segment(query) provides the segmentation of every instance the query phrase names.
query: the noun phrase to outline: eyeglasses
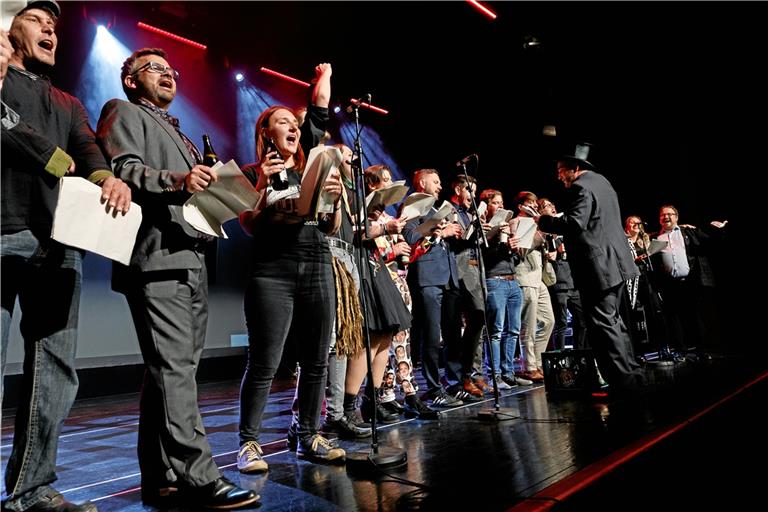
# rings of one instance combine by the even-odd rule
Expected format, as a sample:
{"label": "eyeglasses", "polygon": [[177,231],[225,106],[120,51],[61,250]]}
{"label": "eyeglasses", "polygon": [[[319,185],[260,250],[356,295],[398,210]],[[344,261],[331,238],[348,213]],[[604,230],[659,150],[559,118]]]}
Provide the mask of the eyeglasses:
{"label": "eyeglasses", "polygon": [[636,223],[631,223],[631,226],[636,226],[634,227],[641,226],[642,226],[642,223],[640,222],[634,222]]}
{"label": "eyeglasses", "polygon": [[541,206],[542,209],[550,207],[554,207],[554,204],[550,203],[543,203]]}
{"label": "eyeglasses", "polygon": [[178,71],[169,66],[165,66],[157,62],[150,61],[140,67],[130,75],[135,75],[142,71],[146,69],[149,71],[161,74],[170,74],[177,82],[180,76]]}

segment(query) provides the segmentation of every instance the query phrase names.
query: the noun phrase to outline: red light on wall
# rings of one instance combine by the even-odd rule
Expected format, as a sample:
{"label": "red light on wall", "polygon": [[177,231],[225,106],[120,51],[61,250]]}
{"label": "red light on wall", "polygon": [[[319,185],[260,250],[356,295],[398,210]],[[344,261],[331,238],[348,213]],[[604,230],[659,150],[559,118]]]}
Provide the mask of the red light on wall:
{"label": "red light on wall", "polygon": [[146,24],[142,22],[138,22],[137,25],[140,28],[171,39],[181,43],[186,44],[195,48],[203,50],[207,50],[207,46],[202,44],[180,36],[153,26]]}
{"label": "red light on wall", "polygon": [[471,5],[491,19],[496,19],[497,16],[496,13],[491,10],[487,7],[483,5],[477,0],[467,0]]}
{"label": "red light on wall", "polygon": [[262,66],[259,70],[273,76],[290,82],[296,84],[301,85],[305,87],[310,87],[311,84],[295,78],[289,76],[270,69]]}
{"label": "red light on wall", "polygon": [[354,105],[360,105],[361,107],[366,108],[384,115],[388,115],[389,111],[365,102],[361,102],[356,99],[350,99],[350,103]]}

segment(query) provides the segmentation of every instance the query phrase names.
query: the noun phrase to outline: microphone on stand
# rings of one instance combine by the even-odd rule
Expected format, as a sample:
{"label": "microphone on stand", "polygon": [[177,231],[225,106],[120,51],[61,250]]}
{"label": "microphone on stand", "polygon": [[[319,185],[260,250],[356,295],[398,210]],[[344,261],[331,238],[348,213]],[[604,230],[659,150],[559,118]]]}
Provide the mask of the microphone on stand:
{"label": "microphone on stand", "polygon": [[361,97],[356,100],[350,100],[351,104],[346,108],[346,113],[353,113],[354,109],[364,103],[370,104],[372,100],[372,94],[368,93],[362,97]]}
{"label": "microphone on stand", "polygon": [[477,158],[477,154],[473,153],[464,158],[457,162],[455,163],[456,167],[460,167],[467,164],[472,158]]}

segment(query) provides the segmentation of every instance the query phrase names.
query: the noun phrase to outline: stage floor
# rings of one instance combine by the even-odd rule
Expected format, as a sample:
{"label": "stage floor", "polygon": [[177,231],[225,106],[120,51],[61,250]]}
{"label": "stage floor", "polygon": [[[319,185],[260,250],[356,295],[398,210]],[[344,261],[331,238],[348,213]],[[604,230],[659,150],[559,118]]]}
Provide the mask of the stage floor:
{"label": "stage floor", "polygon": [[[239,380],[200,385],[200,407],[216,463],[227,477],[261,495],[259,510],[274,511],[504,510],[584,510],[611,510],[653,505],[664,489],[674,488],[679,501],[664,500],[663,505],[702,503],[720,494],[732,503],[754,503],[755,496],[742,490],[754,480],[756,491],[765,496],[757,477],[744,473],[745,461],[765,461],[768,444],[756,411],[766,403],[766,364],[753,359],[732,356],[660,369],[647,368],[650,384],[647,396],[633,399],[592,398],[581,394],[555,398],[541,386],[522,386],[503,393],[500,403],[510,414],[490,422],[478,419],[478,412],[493,406],[493,398],[441,412],[439,421],[406,420],[379,428],[380,446],[401,448],[408,453],[407,468],[370,475],[354,475],[344,466],[323,466],[299,460],[286,447],[285,434],[290,421],[290,406],[293,394],[291,381],[276,382],[266,413],[262,440],[270,470],[264,475],[241,475],[236,468]],[[77,401],[60,438],[56,488],[73,501],[92,500],[101,511],[153,509],[142,505],[139,490],[140,475],[135,453],[138,419],[138,394],[132,394]],[[14,410],[3,411],[1,458],[8,459],[13,432]],[[369,441],[340,441],[347,452],[369,450]]]}

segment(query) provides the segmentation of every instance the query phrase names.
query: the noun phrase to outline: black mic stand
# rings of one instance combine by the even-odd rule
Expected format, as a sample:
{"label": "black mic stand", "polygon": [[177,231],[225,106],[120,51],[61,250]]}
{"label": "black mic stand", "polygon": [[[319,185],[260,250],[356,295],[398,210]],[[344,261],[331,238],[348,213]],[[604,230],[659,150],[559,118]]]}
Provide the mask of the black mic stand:
{"label": "black mic stand", "polygon": [[359,122],[360,101],[351,106],[354,113],[355,123],[355,136],[352,163],[352,171],[355,190],[355,236],[358,247],[357,254],[358,272],[360,280],[360,297],[362,313],[364,348],[366,352],[367,376],[366,390],[372,405],[371,427],[372,431],[370,451],[359,451],[347,453],[347,469],[354,472],[371,472],[372,470],[399,467],[407,464],[407,453],[400,449],[379,447],[378,443],[377,422],[377,400],[372,372],[371,348],[370,335],[368,325],[368,307],[364,290],[364,286],[371,286],[369,265],[363,244],[368,239],[367,216],[365,205],[365,189],[362,169],[363,153],[361,141],[361,128]]}
{"label": "black mic stand", "polygon": [[[478,413],[478,418],[484,420],[492,420],[507,419],[515,415],[513,410],[500,407],[499,402],[500,396],[495,374],[495,363],[489,335],[490,331],[488,327],[487,310],[487,298],[488,296],[484,261],[482,253],[482,247],[488,247],[488,242],[478,212],[475,194],[470,193],[473,218],[474,230],[475,228],[474,240],[478,258],[478,268],[483,300],[483,314],[486,344],[486,352],[488,355],[492,374],[494,401],[494,407],[481,409]],[[463,160],[460,164],[468,188],[470,185],[466,164]]]}
{"label": "black mic stand", "polygon": [[[675,355],[670,349],[668,340],[669,336],[669,331],[663,311],[663,297],[659,289],[653,282],[654,272],[650,254],[648,254],[649,247],[645,247],[644,232],[642,228],[639,234],[639,238],[645,251],[646,257],[644,261],[647,266],[646,277],[649,297],[652,302],[653,313],[658,321],[660,320],[663,331],[656,356],[649,358],[642,356],[646,364],[657,366],[674,366],[677,362]],[[647,322],[646,324],[646,333],[647,331]]]}

